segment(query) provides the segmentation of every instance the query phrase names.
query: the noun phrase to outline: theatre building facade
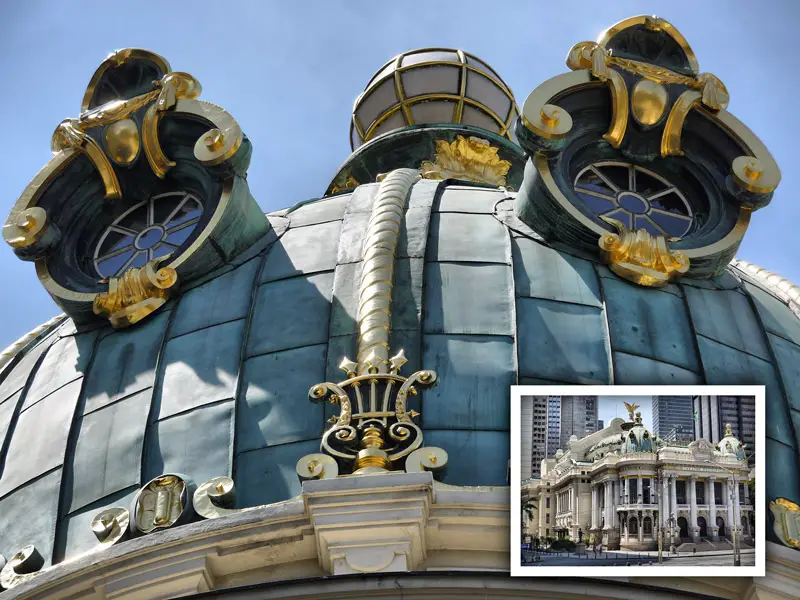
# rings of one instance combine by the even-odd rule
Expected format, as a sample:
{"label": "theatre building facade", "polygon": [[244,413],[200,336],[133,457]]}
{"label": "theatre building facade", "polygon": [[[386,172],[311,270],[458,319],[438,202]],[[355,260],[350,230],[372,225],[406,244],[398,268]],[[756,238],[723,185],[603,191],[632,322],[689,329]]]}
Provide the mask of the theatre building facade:
{"label": "theatre building facade", "polygon": [[673,445],[651,434],[642,424],[640,413],[632,414],[629,422],[614,418],[605,429],[581,439],[571,438],[567,451],[559,450],[554,458],[542,460],[542,477],[522,483],[522,495],[525,512],[523,536],[530,538],[568,538],[574,541],[602,543],[609,549],[656,550],[659,530],[668,546],[688,543],[700,548],[715,549],[706,542],[733,541],[734,533],[745,546],[752,542],[755,523],[751,484],[753,474],[748,466],[744,445],[727,430],[726,435],[716,446],[702,439],[687,445]]}

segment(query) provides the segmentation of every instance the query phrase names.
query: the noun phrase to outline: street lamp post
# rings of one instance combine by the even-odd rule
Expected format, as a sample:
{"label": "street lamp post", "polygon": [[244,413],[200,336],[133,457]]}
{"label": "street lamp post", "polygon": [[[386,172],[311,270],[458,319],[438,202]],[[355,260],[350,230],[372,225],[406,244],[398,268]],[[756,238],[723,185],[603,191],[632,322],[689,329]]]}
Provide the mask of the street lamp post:
{"label": "street lamp post", "polygon": [[659,527],[658,534],[658,561],[660,565],[663,561],[662,559],[663,539],[663,525]]}
{"label": "street lamp post", "polygon": [[738,484],[736,481],[736,472],[709,460],[708,463],[733,475],[733,485],[730,486],[729,495],[729,499],[733,507],[733,519],[734,523],[730,526],[733,545],[733,562],[734,566],[741,566],[741,559],[739,537],[738,533],[740,518],[739,506],[736,500],[736,487]]}
{"label": "street lamp post", "polygon": [[675,539],[674,530],[676,522],[675,513],[670,513],[670,518],[669,516],[668,522],[670,533],[670,554],[676,554]]}

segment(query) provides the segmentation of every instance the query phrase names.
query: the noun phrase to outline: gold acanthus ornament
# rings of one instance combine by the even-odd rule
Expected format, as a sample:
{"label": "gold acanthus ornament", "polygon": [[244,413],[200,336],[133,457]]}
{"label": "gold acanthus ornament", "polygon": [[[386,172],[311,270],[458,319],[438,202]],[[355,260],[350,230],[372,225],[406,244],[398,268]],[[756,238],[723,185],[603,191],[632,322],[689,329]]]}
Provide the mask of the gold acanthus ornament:
{"label": "gold acanthus ornament", "polygon": [[499,148],[493,146],[486,140],[474,136],[466,137],[459,134],[454,141],[449,143],[444,140],[436,140],[436,155],[433,161],[424,161],[420,167],[420,172],[423,178],[428,179],[440,180],[449,178],[462,179],[499,186],[506,186],[506,177],[511,167],[510,161],[501,159],[498,154]]}
{"label": "gold acanthus ornament", "polygon": [[688,272],[690,265],[689,259],[683,252],[669,249],[668,241],[677,241],[673,238],[668,239],[662,235],[654,236],[644,229],[630,231],[619,220],[603,217],[603,219],[614,227],[618,233],[611,233],[601,236],[598,243],[611,270],[622,278],[640,285],[650,287],[659,287]]}
{"label": "gold acanthus ornament", "polygon": [[131,268],[119,277],[108,278],[108,292],[99,294],[95,298],[93,305],[94,313],[108,318],[113,327],[118,328],[126,327],[139,321],[159,308],[167,301],[178,280],[177,272],[171,267],[158,267],[167,257],[161,257],[150,261],[141,268]]}

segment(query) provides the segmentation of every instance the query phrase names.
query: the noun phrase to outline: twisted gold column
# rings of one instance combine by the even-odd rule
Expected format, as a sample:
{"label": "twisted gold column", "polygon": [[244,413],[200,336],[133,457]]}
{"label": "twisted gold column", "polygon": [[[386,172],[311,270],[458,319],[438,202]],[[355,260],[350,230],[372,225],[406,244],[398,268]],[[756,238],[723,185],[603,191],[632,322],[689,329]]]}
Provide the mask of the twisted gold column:
{"label": "twisted gold column", "polygon": [[398,169],[388,174],[380,185],[365,236],[361,279],[359,288],[357,373],[361,375],[369,373],[389,373],[389,336],[391,329],[391,306],[395,255],[407,196],[414,183],[420,176],[418,171],[413,169]]}

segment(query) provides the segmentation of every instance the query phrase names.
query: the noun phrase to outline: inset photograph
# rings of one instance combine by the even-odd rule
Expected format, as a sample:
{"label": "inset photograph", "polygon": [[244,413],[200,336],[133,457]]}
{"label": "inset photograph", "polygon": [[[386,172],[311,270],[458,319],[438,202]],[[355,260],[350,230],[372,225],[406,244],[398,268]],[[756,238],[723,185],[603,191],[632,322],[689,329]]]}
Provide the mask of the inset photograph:
{"label": "inset photograph", "polygon": [[709,576],[764,575],[763,486],[764,386],[681,386],[677,387],[601,386],[513,386],[512,391],[511,465],[512,485],[512,575],[553,576],[553,569],[573,577],[623,574],[666,576],[702,573]]}

